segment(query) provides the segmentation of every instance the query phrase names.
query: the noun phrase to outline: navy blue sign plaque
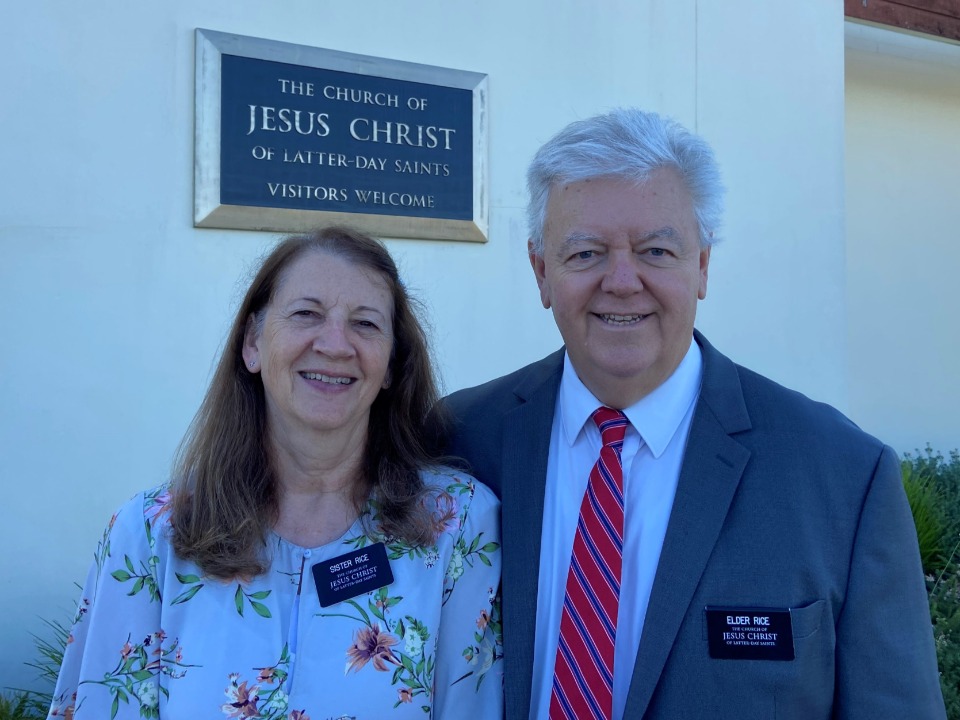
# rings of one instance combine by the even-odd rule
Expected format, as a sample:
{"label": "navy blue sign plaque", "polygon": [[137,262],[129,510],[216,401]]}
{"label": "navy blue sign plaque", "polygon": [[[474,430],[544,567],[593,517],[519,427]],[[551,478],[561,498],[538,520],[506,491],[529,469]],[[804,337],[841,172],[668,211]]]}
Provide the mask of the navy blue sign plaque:
{"label": "navy blue sign plaque", "polygon": [[330,222],[347,223],[378,236],[485,241],[486,237],[486,166],[485,75],[387,60],[197,29],[197,117],[195,181],[196,226],[296,232]]}

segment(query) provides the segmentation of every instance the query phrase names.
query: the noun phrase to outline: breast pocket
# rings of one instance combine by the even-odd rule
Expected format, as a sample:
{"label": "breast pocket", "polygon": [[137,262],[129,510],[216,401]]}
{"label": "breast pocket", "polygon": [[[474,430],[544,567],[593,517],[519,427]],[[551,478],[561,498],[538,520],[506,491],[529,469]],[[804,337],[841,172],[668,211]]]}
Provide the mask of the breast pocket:
{"label": "breast pocket", "polygon": [[[752,627],[754,613],[744,610],[742,620],[745,626],[743,633],[732,632],[733,651],[725,658],[709,657],[708,646],[709,636],[705,618],[703,628],[701,657],[706,654],[703,678],[706,689],[707,705],[717,716],[783,720],[816,720],[829,717],[832,705],[834,668],[833,651],[833,625],[829,622],[826,601],[818,600],[801,606],[789,608],[789,631],[792,636],[793,659],[757,659],[758,653],[745,652],[743,658],[736,657],[736,648],[758,640],[757,628]],[[736,623],[738,619],[735,613],[730,622]],[[780,653],[769,654],[779,657]]]}
{"label": "breast pocket", "polygon": [[782,676],[777,679],[775,690],[776,720],[806,720],[831,717],[834,691],[835,663],[834,653],[835,643],[834,625],[829,619],[826,600],[818,600],[807,605],[791,609],[795,660],[786,664]]}

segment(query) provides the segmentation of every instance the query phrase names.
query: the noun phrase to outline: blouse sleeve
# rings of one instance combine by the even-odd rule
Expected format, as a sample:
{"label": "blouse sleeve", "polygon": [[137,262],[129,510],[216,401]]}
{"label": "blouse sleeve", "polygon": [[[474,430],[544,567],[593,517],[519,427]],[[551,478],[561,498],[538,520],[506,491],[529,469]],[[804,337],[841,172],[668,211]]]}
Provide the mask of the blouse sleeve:
{"label": "blouse sleeve", "polygon": [[156,516],[151,517],[144,512],[147,508],[162,507],[163,492],[156,491],[136,496],[114,515],[98,544],[68,639],[48,718],[72,717],[76,720],[159,718],[160,675],[176,670],[178,649],[175,642],[166,637],[160,625],[161,601],[157,570],[160,560],[155,551]]}
{"label": "blouse sleeve", "polygon": [[466,712],[473,718],[497,720],[503,717],[502,640],[498,597],[501,567],[499,503],[491,491],[472,479],[464,480],[470,502],[463,501],[461,521],[451,559],[446,572],[444,597],[438,637],[434,716],[440,720],[463,717]]}

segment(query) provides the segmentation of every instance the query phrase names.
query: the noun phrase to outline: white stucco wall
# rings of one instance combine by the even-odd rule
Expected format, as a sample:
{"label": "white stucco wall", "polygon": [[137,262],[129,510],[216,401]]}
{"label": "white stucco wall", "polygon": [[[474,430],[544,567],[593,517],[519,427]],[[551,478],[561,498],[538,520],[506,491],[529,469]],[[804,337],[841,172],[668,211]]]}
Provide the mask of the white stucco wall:
{"label": "white stucco wall", "polygon": [[960,46],[864,25],[849,25],[847,34],[846,79],[847,314],[849,321],[850,414],[860,425],[906,452],[929,445],[945,454],[960,445],[960,303],[956,298],[957,270],[960,265],[960,230],[957,219],[960,200]]}
{"label": "white stucco wall", "polygon": [[0,686],[32,685],[30,632],[44,633],[40,618],[67,618],[104,524],[117,506],[137,490],[166,479],[170,457],[200,399],[250,262],[274,240],[273,235],[192,228],[194,28],[200,27],[377,56],[489,73],[490,241],[483,245],[390,240],[408,280],[429,306],[440,367],[448,390],[494,377],[557,348],[560,340],[548,312],[540,308],[525,253],[524,170],[534,150],[567,122],[619,105],[635,104],[671,115],[706,136],[716,148],[730,190],[724,243],[715,250],[700,326],[724,352],[772,377],[846,409],[849,404],[846,330],[843,236],[843,24],[835,1],[782,4],[685,0],[481,2],[335,3],[318,0],[148,3],[35,0],[8,11],[0,29],[4,140],[0,147],[3,201],[0,205],[0,302],[6,311],[0,365],[1,570],[0,575]]}

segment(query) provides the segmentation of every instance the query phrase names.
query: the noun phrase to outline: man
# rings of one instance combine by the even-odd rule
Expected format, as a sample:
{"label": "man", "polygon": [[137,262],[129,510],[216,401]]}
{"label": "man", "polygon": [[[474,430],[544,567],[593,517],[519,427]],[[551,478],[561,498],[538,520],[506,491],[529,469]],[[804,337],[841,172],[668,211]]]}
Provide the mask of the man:
{"label": "man", "polygon": [[568,126],[539,150],[529,171],[530,258],[544,307],[552,310],[565,348],[510,375],[451,395],[445,402],[455,421],[445,450],[468,461],[478,476],[503,498],[503,607],[507,718],[785,719],[924,719],[945,717],[914,527],[901,485],[897,455],[828,406],[811,401],[733,363],[693,330],[697,303],[706,296],[709,261],[720,215],[722,190],[711,150],[701,139],[655,114],[623,109]]}

